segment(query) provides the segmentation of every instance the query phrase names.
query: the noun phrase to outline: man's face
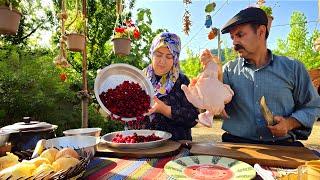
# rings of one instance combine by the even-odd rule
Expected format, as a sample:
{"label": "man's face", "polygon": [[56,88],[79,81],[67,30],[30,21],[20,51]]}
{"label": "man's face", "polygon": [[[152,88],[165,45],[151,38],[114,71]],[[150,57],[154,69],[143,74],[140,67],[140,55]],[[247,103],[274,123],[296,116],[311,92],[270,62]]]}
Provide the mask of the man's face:
{"label": "man's face", "polygon": [[253,56],[252,55],[256,53],[257,48],[259,47],[259,43],[261,43],[261,36],[259,37],[257,33],[252,27],[250,24],[242,24],[244,25],[239,25],[231,29],[230,34],[231,38],[233,41],[234,48],[240,55],[240,57],[251,59],[249,58]]}

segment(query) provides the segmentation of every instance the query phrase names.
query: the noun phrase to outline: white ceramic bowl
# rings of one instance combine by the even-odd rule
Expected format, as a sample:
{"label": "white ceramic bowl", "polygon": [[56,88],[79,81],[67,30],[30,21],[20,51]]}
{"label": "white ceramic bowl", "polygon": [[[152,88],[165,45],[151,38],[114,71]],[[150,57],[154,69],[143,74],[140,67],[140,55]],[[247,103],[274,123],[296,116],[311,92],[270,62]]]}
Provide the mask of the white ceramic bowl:
{"label": "white ceramic bowl", "polygon": [[97,145],[100,141],[100,138],[91,136],[63,136],[65,137],[60,137],[46,140],[46,141],[45,145],[46,149],[53,147],[54,147],[58,149],[62,149],[66,147],[70,147],[76,150],[80,150],[92,156],[94,156],[94,155],[96,151]]}
{"label": "white ceramic bowl", "polygon": [[63,131],[63,134],[66,136],[73,136],[77,135],[88,136],[92,136],[99,137],[102,129],[100,128],[81,128],[77,129],[71,129]]}

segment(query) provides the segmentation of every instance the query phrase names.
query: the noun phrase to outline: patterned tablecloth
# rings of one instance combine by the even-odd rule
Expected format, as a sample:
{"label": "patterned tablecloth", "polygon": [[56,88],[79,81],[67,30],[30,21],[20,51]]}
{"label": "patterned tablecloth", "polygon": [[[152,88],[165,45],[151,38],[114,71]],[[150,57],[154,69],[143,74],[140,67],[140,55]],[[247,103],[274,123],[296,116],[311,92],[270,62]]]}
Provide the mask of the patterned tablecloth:
{"label": "patterned tablecloth", "polygon": [[[133,179],[170,179],[164,172],[164,167],[166,163],[172,160],[185,156],[189,155],[189,149],[182,149],[180,153],[175,156],[159,158],[143,158],[141,159],[117,158],[94,157],[91,161],[87,168],[87,170],[84,175],[85,179],[93,180],[104,179],[112,180]],[[296,171],[295,169],[284,169],[280,168],[264,167],[264,168],[272,171],[274,176],[275,177],[279,177]],[[319,157],[320,151],[314,151]],[[259,177],[256,178],[259,179]]]}

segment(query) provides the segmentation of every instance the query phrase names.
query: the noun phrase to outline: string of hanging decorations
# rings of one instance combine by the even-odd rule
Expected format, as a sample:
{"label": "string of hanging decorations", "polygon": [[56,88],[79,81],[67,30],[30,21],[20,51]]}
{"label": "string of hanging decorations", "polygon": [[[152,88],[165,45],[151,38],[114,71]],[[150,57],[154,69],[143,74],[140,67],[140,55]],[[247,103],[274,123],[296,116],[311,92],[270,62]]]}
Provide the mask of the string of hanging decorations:
{"label": "string of hanging decorations", "polygon": [[205,27],[207,28],[211,28],[210,32],[208,34],[208,39],[211,40],[215,38],[218,34],[219,33],[219,29],[214,27],[212,27],[212,18],[211,13],[215,10],[216,4],[215,2],[210,3],[210,1],[205,7],[206,18],[205,21]]}
{"label": "string of hanging decorations", "polygon": [[185,6],[185,12],[183,16],[183,32],[187,35],[189,35],[191,24],[192,26],[192,23],[190,19],[191,15],[188,8],[190,6],[188,5],[192,3],[192,1],[190,0],[183,0],[183,2]]}
{"label": "string of hanging decorations", "polygon": [[[76,13],[73,19],[66,25],[68,17],[67,9],[66,5],[65,0],[61,0],[61,12],[57,15],[61,22],[61,36],[59,41],[60,49],[58,56],[54,58],[54,63],[57,67],[64,68],[71,66],[67,60],[67,53],[66,49],[76,52],[82,52],[82,90],[78,92],[78,96],[81,98],[82,104],[82,127],[88,127],[88,105],[90,96],[88,92],[87,73],[87,59],[86,46],[87,24],[87,11],[86,0],[81,0],[82,6],[79,2],[80,0],[76,0]],[[64,72],[60,76],[61,80],[64,81],[66,80],[67,76]],[[83,10],[80,12],[79,8],[80,4]],[[69,29],[67,34],[66,29]],[[73,16],[73,14],[70,15]]]}
{"label": "string of hanging decorations", "polygon": [[59,41],[60,45],[60,50],[58,56],[54,58],[54,64],[59,67],[65,68],[70,66],[66,58],[67,57],[66,50],[66,42],[67,38],[65,34],[65,21],[66,21],[68,16],[66,10],[65,4],[65,0],[62,0],[61,5],[61,13],[58,14],[58,17],[61,21],[61,36]]}

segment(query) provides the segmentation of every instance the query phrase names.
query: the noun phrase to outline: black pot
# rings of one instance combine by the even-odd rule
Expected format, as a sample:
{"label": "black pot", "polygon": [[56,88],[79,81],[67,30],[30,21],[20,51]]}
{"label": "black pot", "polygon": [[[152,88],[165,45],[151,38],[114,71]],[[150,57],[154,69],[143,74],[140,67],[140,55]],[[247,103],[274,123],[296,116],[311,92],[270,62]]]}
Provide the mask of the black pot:
{"label": "black pot", "polygon": [[8,131],[12,132],[11,133],[9,138],[9,142],[11,142],[12,146],[12,152],[19,151],[24,151],[30,149],[34,149],[38,141],[42,139],[48,139],[55,138],[56,136],[55,131],[58,127],[56,125],[52,125],[48,123],[36,121],[30,121],[29,122],[30,118],[24,118],[24,122],[19,122],[2,128],[1,130]]}

